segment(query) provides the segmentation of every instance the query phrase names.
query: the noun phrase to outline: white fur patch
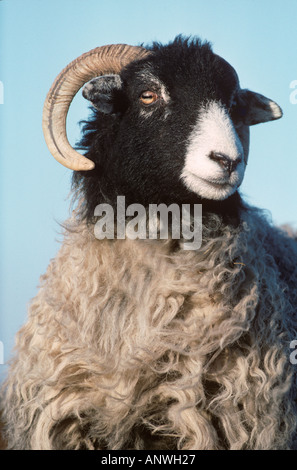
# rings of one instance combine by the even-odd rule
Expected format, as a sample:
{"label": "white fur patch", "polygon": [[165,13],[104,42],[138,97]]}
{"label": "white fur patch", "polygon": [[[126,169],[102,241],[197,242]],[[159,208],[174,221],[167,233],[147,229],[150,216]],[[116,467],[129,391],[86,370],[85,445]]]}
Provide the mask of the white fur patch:
{"label": "white fur patch", "polygon": [[[235,192],[241,183],[243,179],[245,168],[242,145],[227,111],[223,106],[216,102],[210,102],[200,115],[196,124],[189,138],[185,162],[181,177],[187,187],[192,191],[204,198],[216,200],[221,200],[225,199]],[[234,171],[230,174],[224,170],[224,168],[215,161],[210,158],[211,152],[218,153],[226,156],[233,162],[239,161]]]}
{"label": "white fur patch", "polygon": [[276,119],[277,119],[281,118],[283,113],[282,112],[281,108],[275,102],[271,100],[269,103],[269,104],[273,118]]}

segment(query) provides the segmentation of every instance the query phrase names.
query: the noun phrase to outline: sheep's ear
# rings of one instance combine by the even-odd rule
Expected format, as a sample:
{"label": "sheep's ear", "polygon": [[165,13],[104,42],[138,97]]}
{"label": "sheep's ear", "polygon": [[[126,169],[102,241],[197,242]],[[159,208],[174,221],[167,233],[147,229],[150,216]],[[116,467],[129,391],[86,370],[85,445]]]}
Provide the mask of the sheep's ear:
{"label": "sheep's ear", "polygon": [[89,81],[84,87],[82,91],[82,95],[91,102],[94,107],[103,113],[107,114],[111,114],[115,112],[114,105],[114,92],[120,90],[122,86],[122,81],[119,75],[104,75],[95,78]]}
{"label": "sheep's ear", "polygon": [[239,116],[245,124],[250,125],[267,122],[281,118],[283,114],[281,109],[277,103],[270,99],[258,93],[253,92],[248,90],[240,90],[237,103]]}

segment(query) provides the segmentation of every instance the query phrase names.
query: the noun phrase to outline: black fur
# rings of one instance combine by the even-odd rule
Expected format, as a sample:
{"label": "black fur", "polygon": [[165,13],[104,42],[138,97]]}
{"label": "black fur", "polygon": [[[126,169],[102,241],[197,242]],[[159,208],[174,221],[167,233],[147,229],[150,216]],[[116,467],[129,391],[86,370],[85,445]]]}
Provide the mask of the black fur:
{"label": "black fur", "polygon": [[[187,139],[198,117],[199,109],[210,100],[217,100],[230,110],[233,95],[238,86],[237,74],[227,62],[213,53],[210,44],[196,39],[192,40],[179,37],[165,47],[155,42],[151,47],[145,47],[153,52],[149,58],[132,63],[121,72],[122,88],[115,87],[111,96],[113,107],[111,114],[94,109],[91,119],[84,123],[82,139],[77,148],[84,151],[84,154],[96,164],[95,169],[91,171],[74,173],[73,182],[75,188],[83,192],[86,202],[83,214],[88,220],[92,220],[96,205],[106,201],[115,205],[117,195],[125,195],[127,204],[139,203],[145,206],[154,203],[203,203],[203,213],[214,210],[218,213],[236,215],[241,198],[237,192],[227,200],[218,202],[201,199],[186,188],[180,178],[184,162]],[[143,105],[139,98],[142,92],[148,90],[160,93],[159,85],[150,79],[151,73],[163,82],[170,96],[170,102],[167,106],[162,100],[154,104],[154,111],[150,117],[150,108]],[[165,120],[166,107],[170,112]],[[140,117],[140,108],[146,117]]]}

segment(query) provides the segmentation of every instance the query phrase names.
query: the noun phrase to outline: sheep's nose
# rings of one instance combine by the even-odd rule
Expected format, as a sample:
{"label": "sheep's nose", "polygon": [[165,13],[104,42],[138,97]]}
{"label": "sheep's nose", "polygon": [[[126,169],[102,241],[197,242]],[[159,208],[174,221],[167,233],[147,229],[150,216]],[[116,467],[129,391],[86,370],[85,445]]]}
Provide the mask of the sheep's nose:
{"label": "sheep's nose", "polygon": [[229,175],[235,170],[237,166],[241,161],[241,156],[237,157],[236,159],[232,159],[230,158],[226,155],[216,152],[211,152],[209,156],[210,159],[218,163],[223,169],[227,171]]}

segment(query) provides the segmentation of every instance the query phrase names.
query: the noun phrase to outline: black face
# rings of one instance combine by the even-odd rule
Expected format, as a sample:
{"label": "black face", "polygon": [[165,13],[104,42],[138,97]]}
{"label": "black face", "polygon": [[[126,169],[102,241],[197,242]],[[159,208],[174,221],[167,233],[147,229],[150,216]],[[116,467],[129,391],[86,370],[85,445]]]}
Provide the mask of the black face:
{"label": "black face", "polygon": [[[80,147],[86,150],[86,156],[97,163],[95,168],[92,172],[74,174],[74,182],[80,185],[85,194],[88,217],[92,216],[96,205],[104,201],[114,203],[119,195],[125,195],[127,204],[138,203],[146,205],[153,203],[188,203],[201,202],[199,196],[187,188],[181,179],[189,135],[197,122],[199,114],[209,101],[217,101],[230,113],[238,84],[238,79],[234,70],[228,63],[212,52],[208,44],[202,44],[197,40],[191,42],[178,38],[166,47],[156,44],[151,47],[152,53],[150,57],[129,65],[121,74],[116,86],[109,93],[103,109],[102,100],[98,104],[100,110],[95,112],[94,117],[84,128],[84,135]],[[214,206],[215,202],[209,201],[209,207]],[[225,202],[217,203],[223,207]]]}

